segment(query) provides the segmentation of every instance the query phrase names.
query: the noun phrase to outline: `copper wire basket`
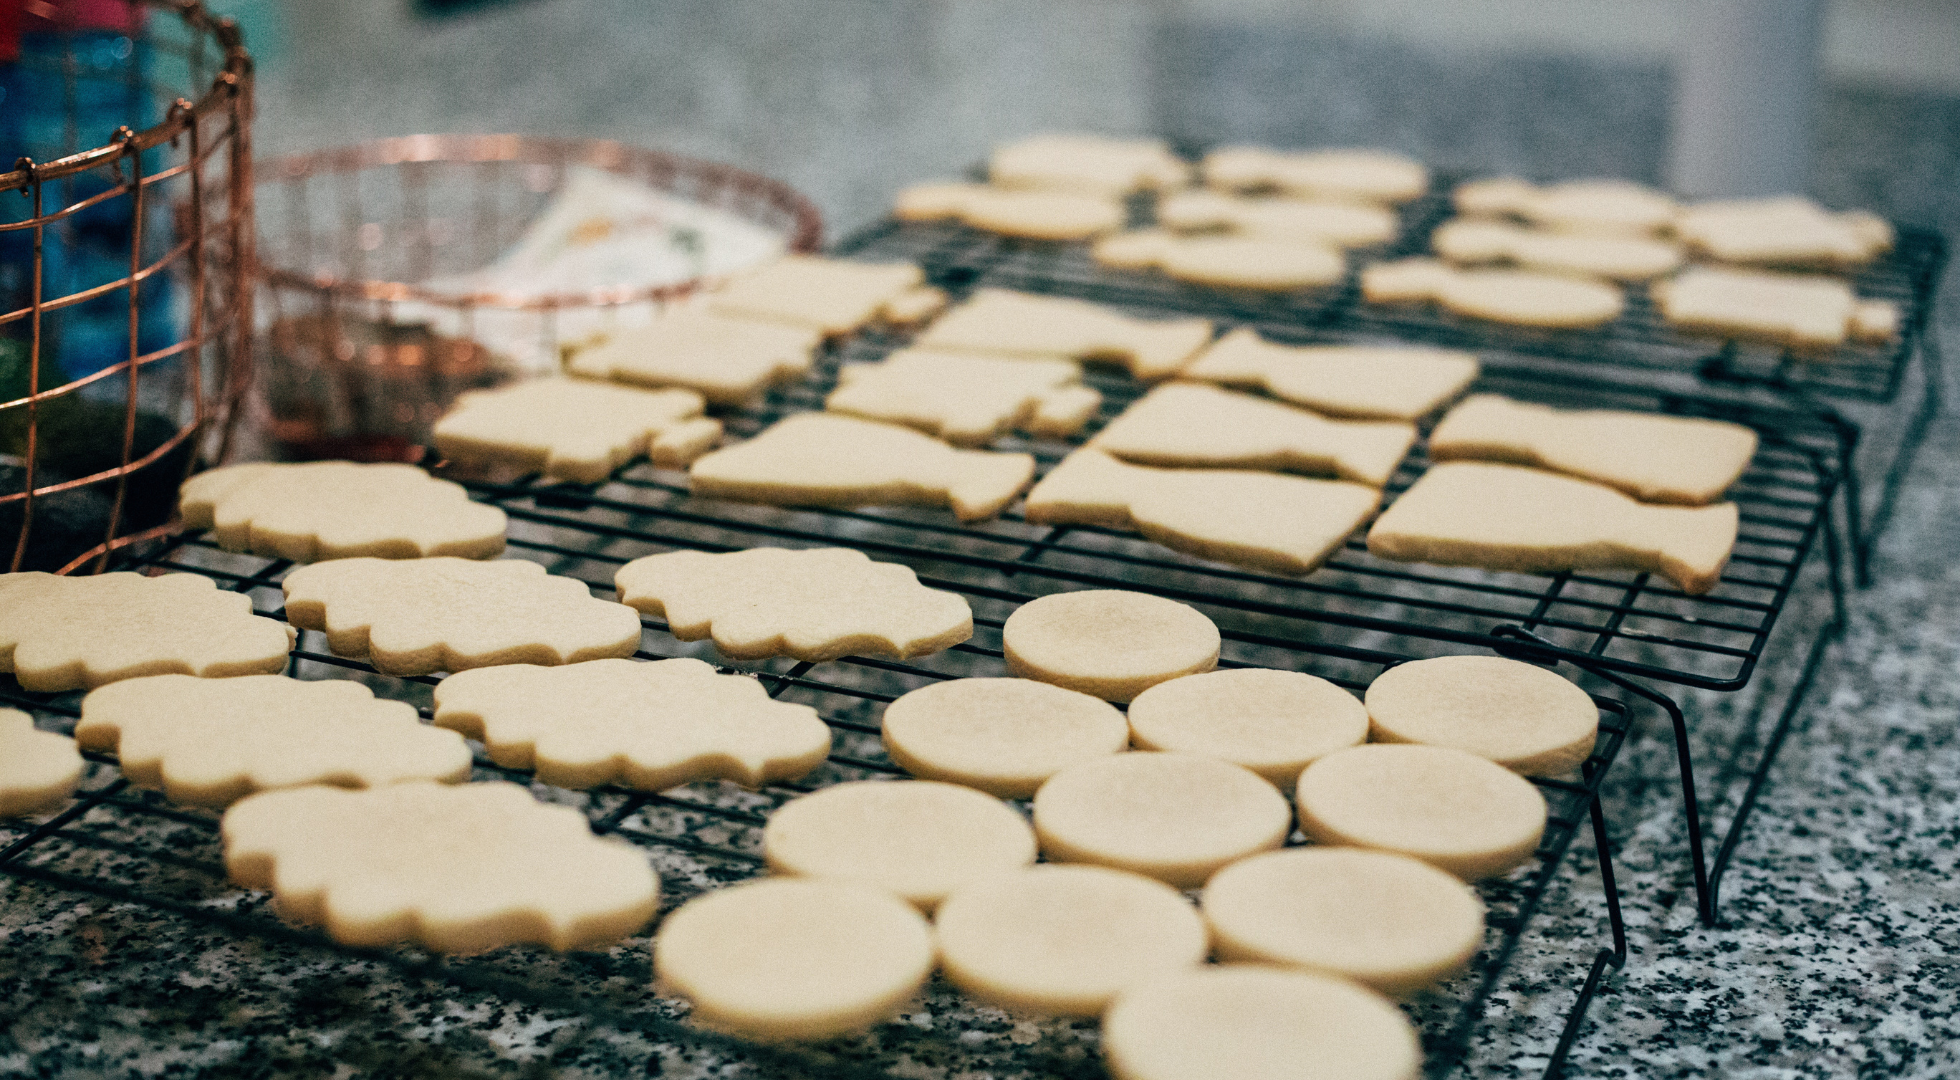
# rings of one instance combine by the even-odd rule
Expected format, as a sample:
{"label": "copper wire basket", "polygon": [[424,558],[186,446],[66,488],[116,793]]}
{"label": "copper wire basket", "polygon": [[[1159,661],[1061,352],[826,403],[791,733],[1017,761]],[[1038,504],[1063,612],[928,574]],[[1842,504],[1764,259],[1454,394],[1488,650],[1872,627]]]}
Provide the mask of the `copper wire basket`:
{"label": "copper wire basket", "polygon": [[[65,85],[67,139],[48,161],[21,158],[0,179],[0,238],[19,302],[0,297],[0,344],[7,364],[0,396],[0,564],[10,571],[100,572],[117,550],[168,532],[177,488],[199,460],[220,461],[228,454],[239,403],[250,380],[252,197],[251,169],[252,65],[235,22],[210,15],[197,0],[126,0],[128,36],[113,40],[122,57],[142,49],[151,70],[121,74],[139,115],[161,115],[161,121],[142,130],[84,131],[75,113],[79,75],[73,35],[56,35],[64,55],[41,58],[44,76]],[[127,313],[127,344],[112,363],[77,373],[62,336],[88,304],[97,309],[120,300]],[[58,261],[77,248],[76,232],[108,221],[128,251],[113,257],[120,276],[64,292]],[[171,300],[163,318],[155,301]]]}
{"label": "copper wire basket", "polygon": [[252,405],[275,455],[294,459],[419,460],[431,425],[458,393],[512,376],[519,365],[484,344],[478,331],[493,319],[555,362],[569,323],[657,308],[688,296],[711,280],[703,276],[577,292],[518,295],[435,287],[431,280],[484,268],[518,241],[578,167],[603,170],[696,205],[719,210],[780,235],[784,251],[811,252],[821,246],[821,217],[811,201],[783,183],[725,165],[611,142],[494,134],[408,136],[262,162],[257,166],[260,289],[259,388]]}

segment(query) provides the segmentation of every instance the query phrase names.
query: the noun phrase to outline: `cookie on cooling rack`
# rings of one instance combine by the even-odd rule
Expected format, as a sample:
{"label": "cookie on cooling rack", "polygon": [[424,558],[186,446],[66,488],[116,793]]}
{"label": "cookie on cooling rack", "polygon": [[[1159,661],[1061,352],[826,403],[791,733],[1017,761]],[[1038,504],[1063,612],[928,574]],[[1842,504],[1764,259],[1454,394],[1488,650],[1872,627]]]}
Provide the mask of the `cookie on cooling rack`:
{"label": "cookie on cooling rack", "polygon": [[1092,444],[1119,458],[1148,465],[1262,469],[1322,475],[1380,487],[1391,478],[1417,436],[1413,424],[1401,421],[1332,420],[1285,403],[1204,384],[1179,381],[1154,388],[1099,432]]}
{"label": "cookie on cooling rack", "polygon": [[1179,373],[1181,378],[1257,390],[1332,417],[1415,421],[1460,394],[1480,373],[1479,361],[1470,353],[1429,348],[1334,345],[1294,346],[1266,341],[1248,327],[1228,332]]}
{"label": "cookie on cooling rack", "polygon": [[222,548],[302,562],[361,556],[410,558],[439,555],[489,559],[503,552],[508,518],[500,508],[471,501],[462,485],[430,476],[420,468],[405,464],[333,461],[304,463],[253,463],[213,468],[190,478],[180,489],[180,512],[187,527],[210,530]]}
{"label": "cookie on cooling rack", "polygon": [[1030,798],[1050,776],[1071,764],[1127,750],[1130,732],[1122,712],[1097,697],[1034,680],[1014,678],[965,678],[933,683],[904,694],[886,706],[882,719],[883,742],[893,761],[917,777],[964,785],[1004,798]]}
{"label": "cookie on cooling rack", "polygon": [[1494,177],[1464,182],[1452,192],[1456,209],[1465,214],[1514,216],[1546,228],[1569,232],[1640,237],[1670,230],[1680,213],[1679,204],[1669,195],[1624,179],[1581,178],[1540,186],[1513,177]]}
{"label": "cookie on cooling rack", "polygon": [[1210,234],[1184,235],[1155,229],[1111,235],[1097,242],[1091,254],[1101,265],[1137,269],[1154,268],[1175,279],[1204,285],[1270,291],[1287,291],[1335,285],[1346,276],[1346,261],[1338,248],[1316,236],[1280,236],[1260,234]]}
{"label": "cookie on cooling rack", "polygon": [[1276,191],[1299,197],[1392,204],[1407,202],[1428,190],[1428,170],[1419,162],[1402,155],[1380,149],[1324,149],[1288,152],[1255,146],[1228,146],[1215,149],[1204,157],[1203,172],[1207,186],[1232,191]]}
{"label": "cookie on cooling rack", "polygon": [[1802,196],[1788,195],[1766,198],[1703,202],[1684,209],[1676,223],[1677,235],[1699,253],[1716,261],[1745,265],[1849,270],[1866,264],[1893,247],[1894,231],[1887,221],[1866,211],[1831,212]]}
{"label": "cookie on cooling rack", "polygon": [[594,836],[584,815],[570,807],[541,804],[524,787],[502,782],[450,785],[410,782],[354,791],[317,785],[249,795],[226,811],[221,823],[226,868],[235,884],[272,892],[275,910],[299,921],[321,925],[341,944],[370,947],[406,943],[443,953],[473,953],[524,941],[562,950],[601,948],[644,927],[657,908],[658,880],[642,854],[626,842]]}
{"label": "cookie on cooling rack", "polygon": [[1395,214],[1382,206],[1341,200],[1314,200],[1291,198],[1243,198],[1210,190],[1194,190],[1158,200],[1156,220],[1167,229],[1200,230],[1222,228],[1238,234],[1276,239],[1314,239],[1339,247],[1364,247],[1393,240],[1400,225]]}
{"label": "cookie on cooling rack", "polygon": [[811,255],[790,254],[733,276],[725,285],[708,293],[705,302],[710,311],[735,318],[787,324],[811,328],[823,335],[847,334],[879,318],[889,305],[925,282],[921,268],[909,263],[869,263]]}
{"label": "cookie on cooling rack", "polygon": [[1219,630],[1209,618],[1188,605],[1145,593],[1122,590],[1084,590],[1050,594],[1023,604],[1008,617],[1001,630],[1005,663],[1012,674],[1088,693],[1107,701],[1128,702],[1151,686],[1176,677],[1211,670],[1217,662],[1221,640]]}
{"label": "cookie on cooling rack", "polygon": [[1547,328],[1592,328],[1616,320],[1624,309],[1624,295],[1618,286],[1593,278],[1514,269],[1456,269],[1438,259],[1410,258],[1373,264],[1360,271],[1363,296],[1372,303],[1434,302],[1457,314],[1512,325]]}
{"label": "cookie on cooling rack", "polygon": [[1412,661],[1390,668],[1370,684],[1364,700],[1374,741],[1444,746],[1469,751],[1527,776],[1561,776],[1578,767],[1592,752],[1598,730],[1599,710],[1587,693],[1554,672],[1526,663],[1497,656],[1455,655]]}
{"label": "cookie on cooling rack", "polygon": [[37,572],[0,574],[0,671],[11,671],[24,689],[44,693],[89,688],[139,676],[178,673],[209,677],[277,673],[284,669],[294,638],[292,628],[255,614],[246,594],[218,590],[215,580],[195,574],[166,574],[154,577],[128,572],[69,577]]}
{"label": "cookie on cooling rack", "polygon": [[1066,436],[1080,429],[1101,405],[1100,393],[1081,384],[1078,364],[1059,358],[1016,358],[904,348],[875,363],[845,365],[838,370],[838,386],[824,400],[827,410],[914,427],[957,446],[979,447],[1016,428],[1032,433]]}
{"label": "cookie on cooling rack", "polygon": [[1139,749],[1193,753],[1216,757],[1252,770],[1281,788],[1291,787],[1307,764],[1330,753],[1362,743],[1368,736],[1368,712],[1354,695],[1328,681],[1306,673],[1257,668],[1236,668],[1186,676],[1155,685],[1134,698],[1127,711],[1133,742]]}
{"label": "cookie on cooling rack", "polygon": [[823,763],[832,743],[829,729],[810,706],[774,701],[756,678],[722,674],[698,659],[678,658],[645,663],[622,659],[603,659],[557,667],[520,664],[480,668],[451,675],[434,688],[435,724],[481,741],[493,761],[505,767],[534,769],[540,781],[570,789],[608,784],[655,792],[702,780],[721,779],[753,789],[765,784],[799,779]]}
{"label": "cookie on cooling rack", "polygon": [[1546,826],[1547,804],[1537,788],[1514,772],[1467,751],[1444,747],[1403,744],[1369,744],[1340,751],[1315,761],[1301,774],[1296,793],[1301,830],[1318,843],[1378,849],[1412,856],[1470,882],[1501,875],[1531,859]]}
{"label": "cookie on cooling rack", "polygon": [[551,377],[520,382],[504,387],[465,393],[433,427],[433,439],[443,455],[462,463],[503,466],[581,483],[599,483],[622,464],[642,454],[663,468],[685,466],[721,438],[721,422],[703,417],[704,398],[693,390],[673,389],[653,391],[589,381]]}
{"label": "cookie on cooling rack", "polygon": [[1900,309],[1892,302],[1859,299],[1848,282],[1834,276],[1696,266],[1654,285],[1652,293],[1667,323],[1689,333],[1769,342],[1799,349],[1830,349],[1850,341],[1885,342],[1896,335]]}
{"label": "cookie on cooling rack", "polygon": [[1453,220],[1438,227],[1431,237],[1432,250],[1447,260],[1461,264],[1511,263],[1533,270],[1587,275],[1625,282],[1649,280],[1680,268],[1684,256],[1679,245],[1644,235],[1622,235],[1533,229],[1506,222],[1470,218]]}
{"label": "cookie on cooling rack", "polygon": [[220,808],[256,791],[316,784],[370,788],[410,780],[459,782],[469,777],[472,756],[462,737],[422,725],[413,705],[374,697],[366,686],[347,680],[302,681],[275,674],[213,680],[170,674],[122,681],[93,691],[84,699],[75,738],[84,749],[116,753],[125,776],[138,786],[160,789],[174,802]]}
{"label": "cookie on cooling rack", "polygon": [[1052,133],[1030,136],[995,147],[988,161],[988,175],[994,184],[1011,187],[1051,188],[1117,195],[1143,190],[1166,190],[1180,188],[1189,182],[1192,168],[1174,154],[1163,140]]}
{"label": "cookie on cooling rack", "polygon": [[914,344],[927,348],[1105,361],[1122,364],[1135,378],[1151,382],[1173,375],[1212,339],[1212,324],[1204,319],[1141,319],[1086,300],[982,288],[927,327]]}
{"label": "cookie on cooling rack", "polygon": [[547,574],[542,565],[524,560],[472,561],[446,557],[414,560],[344,559],[301,567],[284,578],[287,617],[296,627],[324,632],[334,654],[366,659],[381,671],[395,675],[418,675],[513,663],[556,665],[609,657],[629,657],[639,648],[641,628],[638,613],[627,606],[593,598],[585,582]]}
{"label": "cookie on cooling rack", "polygon": [[1092,863],[1144,874],[1183,889],[1198,886],[1223,865],[1282,844],[1292,826],[1292,815],[1285,798],[1267,780],[1240,766],[1203,755],[1138,751],[1089,761],[1063,769],[1041,787],[1033,802],[1033,815],[1043,854],[1051,861]]}
{"label": "cookie on cooling rack", "polygon": [[32,716],[17,709],[0,708],[0,819],[40,813],[55,808],[71,796],[79,780],[83,765],[75,740],[57,733],[37,730]]}
{"label": "cookie on cooling rack", "polygon": [[1121,228],[1127,214],[1121,201],[1108,195],[1073,191],[1009,188],[975,183],[936,181],[907,187],[899,193],[893,214],[903,221],[931,221],[955,219],[975,229],[1028,239],[1056,241],[1083,240]]}
{"label": "cookie on cooling rack", "polygon": [[808,373],[823,336],[819,329],[794,324],[757,321],[726,316],[691,305],[659,315],[647,324],[618,330],[599,343],[575,351],[566,367],[575,375],[652,387],[676,387],[694,392],[717,404],[740,405],[753,401],[773,385],[796,381]]}

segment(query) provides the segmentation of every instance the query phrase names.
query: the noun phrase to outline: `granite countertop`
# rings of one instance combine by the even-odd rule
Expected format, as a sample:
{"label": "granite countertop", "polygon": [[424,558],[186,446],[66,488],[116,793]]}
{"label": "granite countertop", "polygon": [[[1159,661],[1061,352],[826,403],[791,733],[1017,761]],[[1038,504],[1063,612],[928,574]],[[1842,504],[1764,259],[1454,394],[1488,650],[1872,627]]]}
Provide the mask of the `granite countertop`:
{"label": "granite countertop", "polygon": [[[1046,128],[1162,133],[1182,140],[1387,144],[1442,164],[1550,175],[1603,173],[1656,181],[1666,137],[1666,70],[1526,57],[1437,58],[1383,44],[1179,16],[1167,5],[993,3],[662,5],[652,18],[633,0],[551,1],[494,6],[471,18],[420,26],[376,3],[292,14],[290,52],[261,84],[258,146],[270,154],[421,130],[516,130],[609,137],[714,157],[782,177],[813,195],[837,230],[875,219],[900,184],[958,171],[995,138]],[[1960,1073],[1960,904],[1953,887],[1960,834],[1960,534],[1946,525],[1960,515],[1960,420],[1943,416],[1933,424],[1873,563],[1874,587],[1851,595],[1847,632],[1831,648],[1724,882],[1721,924],[1700,927],[1687,872],[1671,742],[1651,711],[1609,779],[1606,795],[1632,953],[1593,1005],[1569,1065],[1574,1076],[1939,1076]],[[0,877],[0,1076],[743,1076],[777,1071],[411,976],[387,965],[214,930],[168,914]],[[1814,194],[1960,235],[1960,101],[1838,86],[1823,106]],[[1466,1071],[1475,1076],[1538,1075],[1586,963],[1605,935],[1598,873],[1583,837],[1497,991]],[[859,1050],[864,1062],[907,1078],[1094,1072],[1081,1025],[1030,1025],[938,992]],[[1705,799],[1722,826],[1740,780],[1723,763],[1781,696],[1802,665],[1804,633],[1829,615],[1817,559],[1750,691],[1690,694]],[[149,859],[131,869],[145,886],[209,905],[192,885],[216,857],[207,826],[185,822],[126,837],[107,827],[83,858],[122,868],[130,845],[175,852],[184,865]],[[565,963],[517,955],[506,966],[543,985],[557,978],[632,1000],[647,979],[644,942]],[[1906,423],[1901,405],[1846,408],[1880,461]],[[1950,342],[1960,324],[1949,279],[1935,327]],[[713,883],[675,866],[680,892]]]}

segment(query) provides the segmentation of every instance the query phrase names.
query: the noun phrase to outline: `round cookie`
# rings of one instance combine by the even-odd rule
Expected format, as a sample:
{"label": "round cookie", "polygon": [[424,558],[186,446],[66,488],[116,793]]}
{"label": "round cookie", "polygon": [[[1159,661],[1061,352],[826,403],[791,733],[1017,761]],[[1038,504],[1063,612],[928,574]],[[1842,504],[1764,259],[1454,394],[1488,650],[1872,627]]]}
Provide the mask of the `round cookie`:
{"label": "round cookie", "polygon": [[1388,669],[1369,686],[1364,699],[1374,741],[1389,743],[1417,743],[1465,750],[1528,776],[1558,776],[1575,768],[1589,756],[1597,736],[1599,712],[1589,695],[1569,681],[1543,668],[1504,657],[1463,655],[1413,661]]}
{"label": "round cookie", "polygon": [[1594,279],[1522,270],[1466,270],[1455,273],[1440,285],[1437,296],[1443,305],[1459,314],[1517,325],[1553,328],[1583,328],[1601,325],[1618,317],[1625,306],[1620,288]]}
{"label": "round cookie", "polygon": [[1010,1008],[1077,1016],[1097,1016],[1119,992],[1161,975],[1202,964],[1208,947],[1204,922],[1178,891],[1150,878],[1102,867],[1043,865],[965,885],[942,904],[934,920],[944,972],[953,982],[976,997]]}
{"label": "round cookie", "polygon": [[785,875],[849,880],[889,891],[928,911],[959,886],[977,878],[1030,865],[1036,858],[1035,836],[1023,817],[1000,800],[966,787],[931,781],[861,781],[835,785],[786,803],[772,814],[763,832],[764,853],[772,872]]}
{"label": "round cookie", "polygon": [[1212,670],[1217,661],[1221,638],[1212,620],[1187,605],[1145,593],[1120,590],[1089,590],[1051,594],[1026,603],[1009,616],[1002,629],[1004,657],[1010,672],[1124,704],[1152,686],[1176,677]]}
{"label": "round cookie", "polygon": [[1052,861],[1093,863],[1139,872],[1181,888],[1199,886],[1217,868],[1250,854],[1279,846],[1290,830],[1291,814],[1284,797],[1256,773],[1225,761],[1193,754],[1134,752],[1077,764],[1061,771],[1043,785],[1033,801],[1035,826],[1043,851]]}
{"label": "round cookie", "polygon": [[1305,673],[1247,668],[1214,671],[1164,682],[1137,696],[1127,711],[1133,742],[1139,749],[1188,752],[1220,758],[1251,769],[1280,787],[1292,785],[1306,766],[1319,757],[1364,742],[1368,731],[1368,713],[1351,693],[1325,680]]}
{"label": "round cookie", "polygon": [[1312,846],[1262,854],[1230,865],[1211,876],[1201,901],[1219,958],[1300,967],[1351,978],[1388,994],[1403,995],[1418,991],[1461,969],[1483,943],[1484,906],[1473,890],[1449,874],[1403,855],[1353,848]]}
{"label": "round cookie", "polygon": [[1032,680],[1008,678],[967,678],[935,683],[903,695],[885,708],[882,726],[885,746],[893,761],[917,777],[965,785],[1004,798],[1031,798],[1044,781],[1067,765],[1124,751],[1131,732],[1121,712],[1108,703],[1089,695]]}
{"label": "round cookie", "polygon": [[1380,849],[1413,856],[1469,881],[1501,875],[1531,858],[1542,835],[1548,807],[1536,788],[1515,773],[1467,752],[1448,748],[1402,744],[1371,744],[1344,750],[1316,761],[1302,773],[1296,793],[1302,831],[1320,843]]}
{"label": "round cookie", "polygon": [[914,995],[933,969],[934,949],[929,926],[914,908],[886,892],[848,882],[766,879],[709,891],[685,903],[664,920],[653,943],[654,970],[661,990],[691,999],[697,1021],[759,1039],[821,1039],[860,1029],[887,1017]]}
{"label": "round cookie", "polygon": [[1423,1057],[1413,1026],[1399,1008],[1380,994],[1345,980],[1312,973],[1248,965],[1224,965],[1166,977],[1120,995],[1104,1017],[1102,1036],[1105,1061],[1115,1080],[1300,1080],[1305,1077],[1351,1080],[1417,1080]]}

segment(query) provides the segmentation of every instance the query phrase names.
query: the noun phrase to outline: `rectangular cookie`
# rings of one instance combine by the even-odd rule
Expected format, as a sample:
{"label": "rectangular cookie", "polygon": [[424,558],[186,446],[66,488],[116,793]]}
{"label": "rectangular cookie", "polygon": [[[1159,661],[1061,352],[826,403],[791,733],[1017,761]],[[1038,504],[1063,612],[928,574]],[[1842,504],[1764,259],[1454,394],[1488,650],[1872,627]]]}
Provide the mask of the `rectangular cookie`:
{"label": "rectangular cookie", "polygon": [[1212,323],[1202,319],[1149,319],[1133,317],[1089,301],[984,288],[934,322],[919,337],[915,344],[930,348],[1122,363],[1138,380],[1153,381],[1173,375],[1212,339]]}
{"label": "rectangular cookie", "polygon": [[1203,384],[1179,381],[1156,387],[1097,434],[1094,444],[1112,455],[1142,464],[1275,470],[1335,477],[1381,487],[1388,482],[1415,439],[1415,426],[1403,421],[1334,421],[1288,404]]}
{"label": "rectangular cookie", "polygon": [[1239,328],[1223,336],[1180,373],[1183,378],[1257,390],[1330,416],[1351,418],[1413,420],[1425,416],[1463,391],[1480,373],[1479,361],[1469,353],[1429,348],[1338,345],[1294,346],[1265,341],[1250,328]]}

